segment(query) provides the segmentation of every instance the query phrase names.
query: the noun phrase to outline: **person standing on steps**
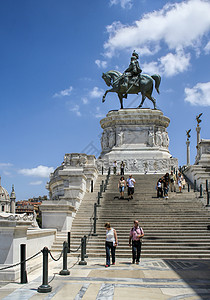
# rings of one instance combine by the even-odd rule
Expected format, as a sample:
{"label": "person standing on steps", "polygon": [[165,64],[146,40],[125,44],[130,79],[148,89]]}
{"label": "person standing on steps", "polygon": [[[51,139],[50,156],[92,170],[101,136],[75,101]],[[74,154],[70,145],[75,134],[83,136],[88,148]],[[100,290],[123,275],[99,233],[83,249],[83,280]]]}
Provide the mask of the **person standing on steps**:
{"label": "person standing on steps", "polygon": [[132,242],[132,262],[134,265],[136,261],[136,264],[139,264],[140,260],[141,250],[141,239],[142,239],[144,235],[144,231],[143,230],[139,225],[138,219],[134,221],[134,226],[130,231],[129,242],[129,246],[131,246],[131,240]]}
{"label": "person standing on steps", "polygon": [[111,249],[112,261],[112,265],[115,265],[115,251],[118,244],[118,240],[116,231],[113,227],[112,229],[109,222],[106,222],[104,226],[106,229],[106,240],[105,244],[106,254],[106,263],[105,267],[110,267],[110,251]]}
{"label": "person standing on steps", "polygon": [[176,192],[176,175],[172,172],[174,171],[171,171],[169,183],[170,187],[170,191],[172,192]]}
{"label": "person standing on steps", "polygon": [[129,178],[127,179],[128,195],[128,201],[131,199],[133,199],[134,189],[135,184],[136,182],[134,178],[133,179],[132,175],[129,175]]}
{"label": "person standing on steps", "polygon": [[114,175],[116,175],[117,169],[117,163],[118,162],[114,161],[113,166],[113,171]]}
{"label": "person standing on steps", "polygon": [[124,164],[123,160],[120,165],[121,175],[124,175],[125,162]]}
{"label": "person standing on steps", "polygon": [[157,198],[162,198],[163,196],[162,182],[162,178],[159,178],[158,182],[157,180],[157,187],[156,185],[157,193]]}
{"label": "person standing on steps", "polygon": [[118,186],[120,194],[120,199],[124,199],[124,191],[126,186],[126,182],[125,181],[124,176],[121,176],[120,180],[119,181]]}

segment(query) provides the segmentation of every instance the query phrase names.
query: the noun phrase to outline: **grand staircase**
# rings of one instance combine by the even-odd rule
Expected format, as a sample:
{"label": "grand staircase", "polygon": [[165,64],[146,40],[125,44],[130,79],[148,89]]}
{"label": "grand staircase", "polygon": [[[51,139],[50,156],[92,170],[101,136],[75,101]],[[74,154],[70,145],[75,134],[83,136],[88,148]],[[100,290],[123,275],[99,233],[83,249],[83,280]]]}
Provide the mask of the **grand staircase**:
{"label": "grand staircase", "polygon": [[[116,253],[117,257],[126,258],[131,257],[131,250],[128,245],[129,233],[135,219],[139,220],[140,225],[143,229],[145,234],[142,247],[142,257],[153,258],[210,258],[210,232],[207,228],[210,223],[210,214],[193,191],[189,192],[185,190],[181,193],[169,193],[169,199],[156,199],[155,185],[160,175],[135,175],[136,183],[134,199],[128,202],[126,192],[124,200],[119,199],[119,194],[117,186],[119,176],[111,175],[108,187],[100,202],[101,207],[97,208],[97,236],[90,236],[87,246],[87,253],[89,257],[96,257],[105,256],[105,231],[104,226],[105,222],[110,222],[112,227],[116,229],[118,235],[119,245]],[[84,235],[89,233],[94,204],[97,200],[97,194],[101,181],[105,180],[105,176],[99,176],[94,189],[94,193],[87,193],[81,205],[73,222],[71,234],[71,249],[76,249],[80,242],[80,238]],[[53,246],[52,250],[62,250],[62,241],[67,238],[65,234],[60,234]]]}

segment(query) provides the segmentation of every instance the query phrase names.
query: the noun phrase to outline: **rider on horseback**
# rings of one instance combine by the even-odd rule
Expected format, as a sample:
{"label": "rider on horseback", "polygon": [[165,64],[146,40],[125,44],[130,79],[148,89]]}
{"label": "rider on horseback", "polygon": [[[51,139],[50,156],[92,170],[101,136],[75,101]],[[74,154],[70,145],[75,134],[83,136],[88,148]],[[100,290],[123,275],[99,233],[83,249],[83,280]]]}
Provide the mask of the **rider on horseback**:
{"label": "rider on horseback", "polygon": [[139,65],[138,58],[139,60],[139,56],[134,50],[132,54],[131,61],[129,67],[125,70],[123,74],[124,76],[124,80],[123,84],[127,89],[129,83],[132,85],[139,86],[140,76],[140,74],[142,71]]}

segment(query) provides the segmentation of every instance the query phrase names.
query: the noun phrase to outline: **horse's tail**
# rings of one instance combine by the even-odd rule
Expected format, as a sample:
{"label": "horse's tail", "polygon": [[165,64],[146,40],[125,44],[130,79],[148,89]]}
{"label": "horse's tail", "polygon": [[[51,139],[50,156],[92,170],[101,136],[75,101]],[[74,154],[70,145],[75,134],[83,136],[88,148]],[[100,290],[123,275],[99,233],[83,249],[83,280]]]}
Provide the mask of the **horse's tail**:
{"label": "horse's tail", "polygon": [[155,74],[151,76],[155,81],[155,87],[159,95],[160,91],[159,93],[159,88],[161,80],[161,76],[159,74]]}

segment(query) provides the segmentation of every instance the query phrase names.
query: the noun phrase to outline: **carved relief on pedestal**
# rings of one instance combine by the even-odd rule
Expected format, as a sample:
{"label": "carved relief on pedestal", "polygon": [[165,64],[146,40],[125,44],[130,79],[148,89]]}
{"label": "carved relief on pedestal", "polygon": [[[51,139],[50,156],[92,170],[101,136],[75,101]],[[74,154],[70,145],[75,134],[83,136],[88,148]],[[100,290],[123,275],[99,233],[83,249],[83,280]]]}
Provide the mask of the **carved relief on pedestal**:
{"label": "carved relief on pedestal", "polygon": [[155,143],[154,132],[153,131],[149,131],[148,134],[148,146],[153,147]]}
{"label": "carved relief on pedestal", "polygon": [[123,145],[124,141],[124,133],[123,132],[119,132],[116,137],[116,146],[119,147]]}
{"label": "carved relief on pedestal", "polygon": [[160,130],[157,131],[155,137],[156,135],[156,145],[160,147],[161,147],[163,142],[162,135],[162,134]]}
{"label": "carved relief on pedestal", "polygon": [[113,148],[114,147],[116,142],[115,141],[115,136],[116,138],[115,133],[114,131],[110,131],[109,136],[109,148]]}
{"label": "carved relief on pedestal", "polygon": [[102,133],[101,142],[102,151],[107,149],[109,146],[108,134],[107,131],[105,131]]}
{"label": "carved relief on pedestal", "polygon": [[163,132],[162,135],[162,139],[163,143],[162,141],[163,148],[164,147],[168,148],[169,144],[169,140],[168,133],[167,132]]}

